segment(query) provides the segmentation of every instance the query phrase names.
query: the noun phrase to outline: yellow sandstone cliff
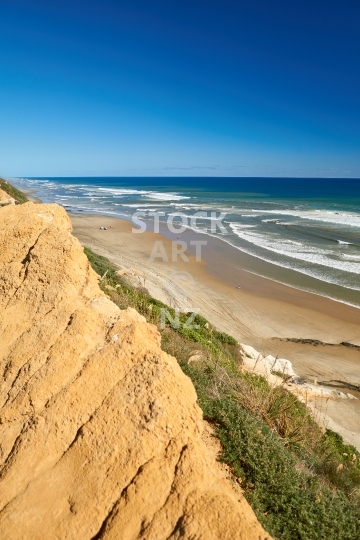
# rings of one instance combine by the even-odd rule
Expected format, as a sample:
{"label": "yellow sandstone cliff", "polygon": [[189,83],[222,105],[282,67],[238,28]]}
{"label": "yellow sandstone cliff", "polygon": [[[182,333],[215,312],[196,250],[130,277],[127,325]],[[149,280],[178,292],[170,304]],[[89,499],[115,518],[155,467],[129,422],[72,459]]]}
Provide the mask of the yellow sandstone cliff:
{"label": "yellow sandstone cliff", "polygon": [[13,198],[7,193],[4,190],[0,189],[0,207],[3,206],[10,204],[15,204],[15,199]]}
{"label": "yellow sandstone cliff", "polygon": [[215,463],[201,440],[202,417],[191,382],[182,372],[175,359],[161,351],[158,330],[132,309],[121,311],[99,289],[97,276],[91,268],[80,244],[71,234],[71,224],[64,210],[56,205],[36,205],[29,203],[20,206],[0,207],[0,537],[6,539],[143,539],[263,540],[271,538],[263,530],[245,499],[233,491],[229,483],[220,477]]}

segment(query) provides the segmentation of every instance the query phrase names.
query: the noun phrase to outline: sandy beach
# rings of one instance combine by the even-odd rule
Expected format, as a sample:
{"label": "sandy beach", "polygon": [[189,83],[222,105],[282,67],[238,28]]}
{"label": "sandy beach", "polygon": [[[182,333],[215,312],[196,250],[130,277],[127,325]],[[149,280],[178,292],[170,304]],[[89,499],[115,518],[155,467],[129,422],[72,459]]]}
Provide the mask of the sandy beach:
{"label": "sandy beach", "polygon": [[35,190],[31,190],[22,188],[21,192],[22,191],[25,194],[29,201],[30,201],[36,204],[42,204],[42,203],[41,199],[40,199],[34,195]]}
{"label": "sandy beach", "polygon": [[[264,355],[271,354],[276,357],[288,359],[292,362],[295,372],[309,382],[316,380],[320,383],[336,381],[337,389],[352,392],[355,396],[360,397],[354,388],[359,386],[360,350],[355,347],[343,346],[343,342],[360,344],[360,313],[356,308],[316,295],[295,289],[250,273],[242,268],[242,254],[219,240],[189,230],[180,235],[166,231],[166,236],[149,231],[140,234],[132,232],[133,225],[129,221],[111,217],[70,213],[75,236],[86,246],[107,257],[131,275],[133,280],[148,289],[152,296],[182,310],[195,308],[219,329],[232,335],[240,342],[252,345]],[[316,400],[315,406],[320,411],[331,415],[335,423],[343,427],[343,436],[360,447],[360,400],[338,401]],[[193,246],[185,252],[188,260],[171,261],[172,242],[179,239],[189,245],[192,239],[207,241],[207,245],[202,246],[201,259],[197,261]],[[186,272],[192,276],[193,282],[190,294],[185,298],[174,298],[170,284],[175,272]],[[169,261],[163,261],[160,257],[150,260],[154,244],[161,241]],[[288,339],[307,340],[318,340],[321,344],[284,341]],[[107,231],[99,228],[107,226]]]}

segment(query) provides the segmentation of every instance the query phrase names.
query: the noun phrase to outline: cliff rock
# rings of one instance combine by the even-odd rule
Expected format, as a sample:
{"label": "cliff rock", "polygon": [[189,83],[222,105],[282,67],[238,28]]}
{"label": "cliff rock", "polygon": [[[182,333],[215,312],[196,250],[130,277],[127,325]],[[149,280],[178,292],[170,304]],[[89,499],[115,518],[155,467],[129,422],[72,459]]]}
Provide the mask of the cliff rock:
{"label": "cliff rock", "polygon": [[10,204],[15,204],[15,199],[13,198],[7,193],[4,190],[0,189],[0,207],[3,206]]}
{"label": "cliff rock", "polygon": [[3,539],[143,539],[264,540],[271,537],[263,531],[247,501],[221,477],[214,461],[201,439],[202,417],[191,382],[182,372],[175,359],[161,351],[158,331],[133,309],[122,311],[109,300],[99,288],[97,276],[91,268],[80,244],[71,234],[71,225],[65,211],[57,205],[37,205],[27,203],[20,206],[6,206],[0,209],[0,534]]}

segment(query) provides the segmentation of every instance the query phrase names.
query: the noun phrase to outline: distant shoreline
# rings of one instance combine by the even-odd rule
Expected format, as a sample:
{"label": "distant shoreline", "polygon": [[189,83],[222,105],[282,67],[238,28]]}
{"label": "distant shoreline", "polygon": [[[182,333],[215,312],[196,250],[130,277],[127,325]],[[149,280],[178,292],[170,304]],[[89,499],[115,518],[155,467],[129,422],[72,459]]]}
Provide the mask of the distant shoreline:
{"label": "distant shoreline", "polygon": [[[203,252],[208,272],[223,282],[225,274],[228,285],[235,286],[239,278],[235,274],[241,274],[242,282],[251,283],[251,293],[256,295],[267,296],[274,299],[283,298],[291,298],[291,302],[301,307],[306,306],[317,310],[319,305],[324,305],[320,299],[328,300],[330,303],[325,302],[326,306],[321,312],[337,314],[340,308],[343,318],[348,311],[341,306],[347,306],[352,309],[345,318],[345,322],[351,323],[354,319],[358,318],[360,323],[360,306],[345,301],[295,284],[291,284],[278,278],[284,273],[293,275],[294,271],[285,269],[272,263],[268,263],[252,255],[246,253],[222,238],[195,232],[190,229],[181,235],[181,239],[193,239],[205,237],[211,249]],[[104,221],[113,219],[131,223],[127,218],[113,217],[106,214],[79,212],[74,212],[65,208],[70,217],[75,216],[92,216]],[[31,201],[37,203],[43,203],[40,199],[34,195],[35,190],[21,189]],[[217,255],[219,251],[229,262],[226,273],[223,264],[217,264]],[[160,221],[160,227],[162,234],[166,237],[175,239],[175,235],[171,235]],[[308,276],[300,276],[306,284]],[[273,276],[267,275],[271,266]],[[267,272],[259,272],[265,265]],[[360,331],[356,344],[360,344]],[[249,274],[259,279],[245,276]],[[308,278],[310,282],[315,278]],[[194,252],[190,247],[190,253]],[[282,290],[286,291],[284,296]]]}
{"label": "distant shoreline", "polygon": [[[307,292],[351,306],[360,308],[359,274],[360,270],[360,245],[357,234],[360,223],[360,184],[350,198],[349,186],[345,183],[324,183],[320,178],[316,184],[305,182],[288,183],[284,178],[273,182],[263,178],[252,181],[243,177],[233,182],[225,178],[221,179],[157,178],[146,178],[134,180],[117,178],[61,178],[32,180],[19,178],[15,184],[21,189],[48,202],[57,202],[68,211],[128,219],[137,211],[151,212],[164,211],[168,217],[172,212],[181,213],[188,221],[199,210],[208,216],[200,221],[200,228],[208,228],[211,223],[210,212],[224,213],[225,234],[218,234],[217,239],[228,246],[234,253],[232,257],[236,266],[236,259],[241,260],[240,268],[283,285]],[[212,236],[209,229],[207,239]]]}

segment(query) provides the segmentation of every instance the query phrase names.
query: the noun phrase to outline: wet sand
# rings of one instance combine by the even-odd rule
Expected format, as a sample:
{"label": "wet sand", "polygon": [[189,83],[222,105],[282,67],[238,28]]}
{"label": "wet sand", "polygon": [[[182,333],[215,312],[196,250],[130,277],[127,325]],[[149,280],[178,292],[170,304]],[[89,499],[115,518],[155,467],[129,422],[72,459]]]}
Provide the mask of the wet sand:
{"label": "wet sand", "polygon": [[[232,335],[239,341],[253,346],[264,355],[269,354],[290,360],[296,373],[311,382],[315,376],[318,381],[340,380],[348,384],[360,386],[360,350],[338,345],[344,341],[360,345],[360,310],[333,300],[287,286],[251,273],[247,269],[249,255],[244,254],[218,239],[191,231],[178,235],[165,231],[166,236],[148,231],[138,234],[132,232],[133,225],[128,221],[99,215],[69,214],[73,224],[75,234],[82,244],[109,258],[121,268],[131,271],[141,285],[145,286],[153,296],[173,306],[182,309],[198,308],[200,313],[219,329]],[[336,421],[347,429],[360,434],[360,401],[345,401],[336,410]],[[207,241],[207,245],[202,247],[201,260],[197,262],[193,247],[186,251],[188,262],[181,260],[171,262],[172,242],[178,238],[188,243],[193,239]],[[192,291],[187,298],[174,298],[168,284],[174,272],[188,272],[194,280]],[[158,257],[152,263],[149,259],[155,242],[161,240],[169,260],[164,262]],[[334,345],[316,345],[281,341],[286,338],[311,339]],[[100,226],[108,227],[107,231],[100,230]],[[344,423],[338,422],[343,415]],[[256,259],[250,263],[256,266]]]}

